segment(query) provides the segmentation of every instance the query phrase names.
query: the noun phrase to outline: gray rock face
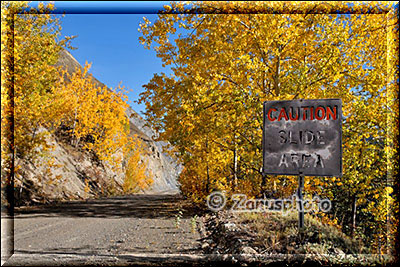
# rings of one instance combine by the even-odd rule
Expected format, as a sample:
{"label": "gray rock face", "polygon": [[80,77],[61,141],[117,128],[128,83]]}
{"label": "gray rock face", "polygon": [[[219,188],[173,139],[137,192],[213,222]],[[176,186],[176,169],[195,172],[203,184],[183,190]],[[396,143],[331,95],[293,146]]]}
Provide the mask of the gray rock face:
{"label": "gray rock face", "polygon": [[44,202],[57,200],[78,199],[85,199],[96,196],[111,194],[115,191],[120,191],[123,183],[123,172],[118,172],[114,171],[105,164],[99,164],[90,153],[81,150],[57,139],[54,135],[49,134],[46,128],[41,128],[40,131],[48,133],[46,142],[54,148],[44,154],[44,156],[39,158],[33,162],[16,158],[16,165],[21,167],[15,176],[14,182],[17,189],[15,193],[15,199],[18,205],[28,204],[34,202]]}
{"label": "gray rock face", "polygon": [[181,170],[181,166],[176,164],[172,158],[167,153],[163,153],[163,148],[168,143],[160,141],[155,142],[154,139],[157,137],[155,131],[146,125],[146,121],[132,109],[128,108],[126,114],[130,120],[131,132],[138,135],[146,144],[148,153],[144,159],[147,163],[148,169],[152,171],[154,184],[149,189],[144,192],[178,192],[178,184],[177,179]]}
{"label": "gray rock face", "polygon": [[[124,180],[124,172],[122,168],[116,171],[108,167],[106,163],[99,162],[89,153],[69,145],[53,135],[48,135],[47,142],[55,148],[46,157],[36,162],[24,161],[17,158],[17,164],[21,166],[19,173],[15,178],[17,206],[19,200],[23,200],[18,204],[23,204],[27,202],[42,202],[50,200],[77,199],[83,199],[95,196],[101,196],[121,192],[122,185]],[[167,143],[154,140],[156,136],[155,131],[146,125],[146,121],[132,109],[128,107],[126,114],[130,122],[130,134],[137,134],[145,144],[145,154],[143,159],[147,164],[147,169],[152,173],[153,183],[151,187],[141,193],[179,193],[179,188],[177,180],[181,169],[168,154],[163,152],[163,148]],[[65,67],[70,72],[82,67],[68,51],[62,51],[58,65]],[[92,76],[94,82],[99,86],[105,85]],[[49,166],[50,158],[53,166]],[[44,127],[41,131],[47,131]],[[51,176],[49,170],[51,169]]]}

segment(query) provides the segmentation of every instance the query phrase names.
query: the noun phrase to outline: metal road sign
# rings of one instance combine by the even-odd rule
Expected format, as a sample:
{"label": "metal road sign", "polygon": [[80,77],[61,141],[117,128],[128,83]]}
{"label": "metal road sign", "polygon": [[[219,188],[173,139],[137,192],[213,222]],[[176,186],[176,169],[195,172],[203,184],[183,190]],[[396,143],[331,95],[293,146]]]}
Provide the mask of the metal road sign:
{"label": "metal road sign", "polygon": [[263,148],[263,174],[288,175],[297,175],[301,172],[305,176],[342,176],[342,104],[341,99],[318,99],[314,100],[270,101],[264,102]]}

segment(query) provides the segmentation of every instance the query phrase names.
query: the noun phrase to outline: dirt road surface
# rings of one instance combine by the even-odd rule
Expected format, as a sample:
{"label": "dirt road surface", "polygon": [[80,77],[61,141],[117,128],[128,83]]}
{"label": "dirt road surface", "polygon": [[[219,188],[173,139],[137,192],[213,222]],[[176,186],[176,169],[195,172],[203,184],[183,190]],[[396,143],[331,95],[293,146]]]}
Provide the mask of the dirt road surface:
{"label": "dirt road surface", "polygon": [[201,262],[200,238],[196,225],[196,217],[200,212],[178,194],[138,195],[82,201],[75,201],[51,205],[16,208],[14,220],[14,255],[3,265],[58,265],[109,264],[124,265],[139,264],[148,265],[172,262],[171,266],[184,262]]}

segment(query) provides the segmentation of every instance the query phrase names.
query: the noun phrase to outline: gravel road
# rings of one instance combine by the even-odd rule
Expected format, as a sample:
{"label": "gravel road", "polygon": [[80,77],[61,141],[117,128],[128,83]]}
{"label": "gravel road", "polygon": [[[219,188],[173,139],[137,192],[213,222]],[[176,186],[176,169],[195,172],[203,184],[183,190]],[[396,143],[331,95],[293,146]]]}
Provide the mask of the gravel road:
{"label": "gravel road", "polygon": [[92,255],[111,256],[141,254],[147,255],[184,254],[194,255],[199,253],[200,238],[196,225],[195,215],[200,215],[198,211],[187,201],[178,195],[166,194],[137,195],[82,201],[76,201],[52,205],[29,207],[23,207],[15,209],[14,230],[14,254],[23,255],[66,255],[87,256]]}

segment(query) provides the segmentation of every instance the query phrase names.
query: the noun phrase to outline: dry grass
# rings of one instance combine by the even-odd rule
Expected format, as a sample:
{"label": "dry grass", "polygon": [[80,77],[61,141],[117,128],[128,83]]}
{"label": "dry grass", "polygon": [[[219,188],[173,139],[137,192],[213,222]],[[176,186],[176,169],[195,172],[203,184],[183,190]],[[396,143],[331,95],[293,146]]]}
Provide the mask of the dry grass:
{"label": "dry grass", "polygon": [[262,254],[299,254],[306,255],[306,258],[318,262],[323,265],[339,264],[354,265],[387,265],[392,259],[385,256],[370,254],[370,250],[360,242],[347,236],[339,229],[330,225],[323,225],[317,218],[305,213],[305,224],[303,229],[299,230],[298,225],[298,212],[284,214],[272,212],[262,213],[252,213],[240,213],[237,217],[238,223],[245,225],[248,230],[255,238],[252,245]]}
{"label": "dry grass", "polygon": [[289,213],[285,214],[269,212],[270,213],[243,213],[239,215],[239,220],[243,223],[249,224],[249,226],[254,232],[258,233],[258,237],[255,241],[257,246],[263,246],[265,252],[272,253],[299,253],[303,254],[308,252],[307,248],[313,247],[309,244],[319,244],[326,248],[326,253],[334,251],[349,254],[364,254],[369,252],[359,241],[353,240],[344,234],[338,229],[332,226],[324,225],[317,219],[311,216],[306,214],[304,228],[301,230],[298,229],[298,213]]}

